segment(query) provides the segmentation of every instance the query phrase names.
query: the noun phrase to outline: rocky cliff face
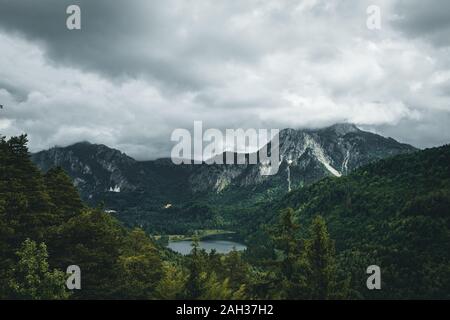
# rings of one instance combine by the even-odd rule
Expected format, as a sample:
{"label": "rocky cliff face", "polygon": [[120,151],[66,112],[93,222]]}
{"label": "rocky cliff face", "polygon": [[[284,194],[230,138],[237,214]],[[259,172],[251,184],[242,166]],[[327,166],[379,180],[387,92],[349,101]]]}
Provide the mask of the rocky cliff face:
{"label": "rocky cliff face", "polygon": [[72,178],[75,185],[85,199],[90,199],[96,194],[104,192],[128,192],[133,191],[137,188],[135,172],[139,163],[130,157],[117,150],[109,148],[103,145],[96,145],[86,142],[82,142],[63,148],[56,147],[49,150],[40,152],[32,155],[32,159],[38,166],[41,170],[46,171],[52,167],[59,166],[63,168]]}
{"label": "rocky cliff face", "polygon": [[364,164],[398,154],[416,151],[414,147],[371,133],[363,131],[351,124],[337,124],[328,128],[313,130],[303,130],[285,129],[280,131],[279,144],[281,165],[277,174],[273,176],[264,176],[260,174],[262,169],[261,164],[251,165],[173,165],[169,158],[152,161],[138,162],[121,152],[102,145],[80,143],[64,148],[54,148],[31,155],[33,160],[44,172],[54,166],[60,166],[68,172],[84,199],[93,202],[114,197],[122,199],[134,207],[139,205],[139,199],[152,198],[162,203],[182,201],[196,194],[213,192],[217,194],[225,193],[229,190],[255,190],[259,192],[275,188],[280,192],[285,192],[314,182],[326,176],[341,176]]}
{"label": "rocky cliff face", "polygon": [[280,132],[279,140],[280,160],[281,164],[278,173],[274,176],[267,176],[261,175],[261,164],[253,165],[222,165],[202,166],[193,172],[191,179],[193,190],[198,191],[214,190],[220,192],[230,186],[239,187],[250,187],[262,184],[274,184],[287,190],[310,184],[326,176],[340,176],[348,173],[356,168],[374,161],[402,153],[414,152],[416,149],[410,145],[402,144],[390,138],[363,131],[351,124],[337,124],[327,128],[315,130],[303,130],[285,129]]}

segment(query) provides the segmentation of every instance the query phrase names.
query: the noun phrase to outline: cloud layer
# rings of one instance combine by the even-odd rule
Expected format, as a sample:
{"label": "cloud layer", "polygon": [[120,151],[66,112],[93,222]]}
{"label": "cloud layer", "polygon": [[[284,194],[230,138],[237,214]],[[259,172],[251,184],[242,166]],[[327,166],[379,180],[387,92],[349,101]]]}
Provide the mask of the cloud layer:
{"label": "cloud layer", "polygon": [[[227,128],[250,128],[319,127],[347,121],[420,147],[439,145],[450,142],[450,42],[450,6],[447,1],[352,1],[322,0],[293,1],[229,0],[170,0],[162,2],[140,0],[120,1],[66,1],[0,0],[0,103],[6,107],[0,111],[0,133],[7,135],[28,132],[33,150],[88,140],[116,147],[139,159],[150,159],[168,155],[171,147],[170,134],[176,128],[192,128],[193,120],[204,120],[204,127]],[[66,6],[78,3],[82,11],[82,31],[70,31],[65,28]],[[366,8],[371,4],[380,5],[382,30],[368,30],[366,26]]]}

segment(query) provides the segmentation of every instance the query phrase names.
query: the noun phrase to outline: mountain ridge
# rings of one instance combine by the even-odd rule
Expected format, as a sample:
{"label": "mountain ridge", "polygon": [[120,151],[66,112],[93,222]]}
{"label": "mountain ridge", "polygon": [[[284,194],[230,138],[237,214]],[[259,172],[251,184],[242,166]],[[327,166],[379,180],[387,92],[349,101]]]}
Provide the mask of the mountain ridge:
{"label": "mountain ridge", "polygon": [[215,207],[214,203],[239,202],[254,203],[260,201],[266,201],[297,188],[301,188],[328,176],[342,176],[363,165],[398,154],[414,152],[416,148],[376,134],[364,131],[351,124],[337,124],[326,128],[301,130],[283,129],[279,134],[280,167],[277,174],[270,176],[262,175],[263,164],[186,164],[174,165],[169,158],[161,158],[156,160],[138,161],[118,150],[106,146],[82,142],[65,147],[58,147],[32,154],[31,159],[44,172],[55,166],[61,166],[73,180],[83,199],[92,205],[104,203],[108,209],[129,213],[132,207],[135,213],[160,212],[168,203],[181,207],[196,199]]}

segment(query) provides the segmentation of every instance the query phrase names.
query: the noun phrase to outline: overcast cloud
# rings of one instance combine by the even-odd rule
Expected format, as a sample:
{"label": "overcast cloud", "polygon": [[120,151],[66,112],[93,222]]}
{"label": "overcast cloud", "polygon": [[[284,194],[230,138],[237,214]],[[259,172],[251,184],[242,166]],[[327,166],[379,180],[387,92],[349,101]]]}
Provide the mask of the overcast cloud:
{"label": "overcast cloud", "polygon": [[[138,0],[89,0],[84,1],[46,0],[0,0],[0,101],[5,107],[0,113],[0,134],[9,135],[29,133],[31,150],[36,151],[56,145],[66,145],[83,140],[109,145],[140,159],[151,159],[168,155],[171,148],[170,134],[176,128],[192,128],[194,120],[203,120],[206,127],[225,128],[300,128],[325,126],[338,122],[352,122],[362,127],[420,147],[435,146],[450,142],[450,2],[409,0],[371,1],[319,0],[294,1],[228,0],[170,0],[160,1]],[[82,31],[66,30],[66,7],[71,4],[79,4],[82,11]],[[372,4],[381,6],[382,30],[368,30],[366,8]]]}

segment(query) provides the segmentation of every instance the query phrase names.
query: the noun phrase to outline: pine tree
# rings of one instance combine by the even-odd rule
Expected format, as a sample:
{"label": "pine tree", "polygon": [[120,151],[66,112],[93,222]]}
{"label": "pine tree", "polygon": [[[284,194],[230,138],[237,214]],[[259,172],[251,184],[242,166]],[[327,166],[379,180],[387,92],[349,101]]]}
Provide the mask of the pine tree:
{"label": "pine tree", "polygon": [[214,271],[210,271],[210,273],[203,272],[200,277],[204,283],[204,288],[202,293],[199,297],[199,299],[206,300],[222,300],[241,299],[245,299],[245,285],[241,285],[237,290],[233,290],[230,286],[228,277],[223,280],[219,279]]}
{"label": "pine tree", "polygon": [[284,277],[289,281],[291,280],[294,271],[295,265],[301,250],[301,243],[298,236],[298,232],[300,227],[295,221],[295,211],[291,208],[287,208],[280,211],[280,217],[279,224],[275,226],[275,228],[271,230],[271,235],[277,249],[281,251],[282,254],[281,259],[281,271]]}
{"label": "pine tree", "polygon": [[149,299],[154,298],[156,289],[163,276],[162,262],[155,246],[150,240],[143,230],[137,229],[133,229],[125,238],[123,248],[118,260],[120,280],[120,286],[121,298],[128,299]]}
{"label": "pine tree", "polygon": [[26,134],[18,137],[11,137],[7,142],[3,137],[0,141],[0,201],[3,207],[5,223],[14,230],[13,236],[8,241],[13,247],[17,247],[28,237],[38,240],[43,240],[50,226],[54,224],[54,216],[49,195],[47,194],[44,182],[42,176],[39,171],[31,161],[29,157],[27,146],[27,139]]}
{"label": "pine tree", "polygon": [[55,206],[58,213],[58,222],[62,223],[63,222],[78,214],[83,208],[83,204],[77,190],[74,186],[70,178],[60,166],[49,170],[44,176],[46,188],[53,204]]}
{"label": "pine tree", "polygon": [[335,292],[337,288],[336,274],[337,270],[337,266],[335,260],[335,254],[334,243],[330,238],[327,229],[325,221],[321,216],[316,216],[311,224],[310,233],[310,238],[306,240],[304,257],[305,257],[307,269],[307,286],[310,293],[310,298],[315,299],[329,299],[335,297]]}
{"label": "pine tree", "polygon": [[0,299],[6,298],[8,293],[7,291],[8,283],[9,279],[7,270],[14,262],[14,257],[12,254],[14,251],[10,243],[10,239],[12,238],[13,234],[13,229],[8,225],[4,208],[4,200],[0,198]]}
{"label": "pine tree", "polygon": [[230,279],[230,287],[237,290],[243,285],[247,285],[249,281],[248,277],[249,273],[249,266],[242,258],[241,253],[235,250],[233,250],[225,256],[224,255],[223,262],[223,277]]}
{"label": "pine tree", "polygon": [[187,298],[190,299],[186,295],[186,284],[188,279],[188,275],[181,266],[176,265],[172,263],[164,262],[163,264],[164,276],[158,284],[155,291],[155,295],[157,299],[170,300]]}
{"label": "pine tree", "polygon": [[279,223],[270,230],[271,238],[275,245],[275,247],[278,252],[278,256],[266,275],[266,278],[274,282],[273,286],[270,290],[271,292],[271,298],[282,299],[298,299],[303,297],[304,278],[304,274],[301,256],[304,244],[299,235],[300,226],[296,221],[294,209],[287,208],[280,211]]}
{"label": "pine tree", "polygon": [[27,237],[42,241],[47,233],[50,226],[54,223],[49,196],[46,192],[41,174],[29,158],[26,135],[13,137],[8,140],[0,135],[0,296],[4,296],[9,280],[6,270],[16,259],[16,251]]}
{"label": "pine tree", "polygon": [[188,280],[186,285],[187,295],[188,299],[198,299],[204,294],[205,290],[205,274],[204,270],[205,262],[202,252],[199,248],[199,240],[197,236],[194,236],[193,241],[193,248],[190,255],[188,257],[188,267],[189,275]]}
{"label": "pine tree", "polygon": [[66,275],[61,271],[55,270],[49,271],[47,248],[44,243],[37,245],[35,242],[28,239],[23,242],[21,249],[16,253],[19,259],[18,263],[13,266],[11,271],[12,277],[9,283],[11,293],[11,297],[19,299],[65,299],[69,297],[69,293],[67,292],[65,287]]}
{"label": "pine tree", "polygon": [[78,265],[81,269],[83,275],[82,279],[83,289],[79,290],[74,293],[74,298],[92,299],[105,298],[116,298],[120,296],[118,290],[120,282],[120,272],[118,261],[126,232],[116,219],[99,209],[84,209],[80,214],[72,218],[67,222],[58,227],[56,233],[58,237],[54,239],[52,245],[55,249],[52,251],[57,252],[57,259],[54,259],[54,264],[61,268],[65,268],[70,265]]}

